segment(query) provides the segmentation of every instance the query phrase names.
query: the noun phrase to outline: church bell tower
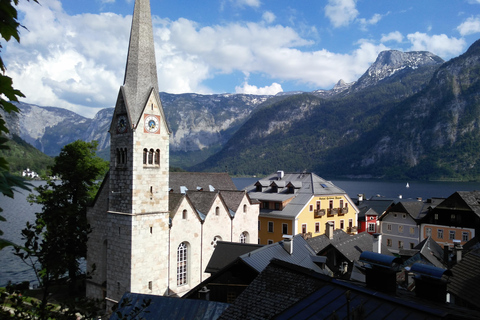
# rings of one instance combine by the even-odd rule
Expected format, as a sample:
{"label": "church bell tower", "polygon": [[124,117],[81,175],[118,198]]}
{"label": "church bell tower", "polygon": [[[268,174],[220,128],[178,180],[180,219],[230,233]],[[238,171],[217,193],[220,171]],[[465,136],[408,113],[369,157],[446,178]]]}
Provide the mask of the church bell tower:
{"label": "church bell tower", "polygon": [[124,292],[130,292],[163,295],[167,291],[168,268],[167,264],[169,216],[168,210],[169,152],[169,139],[170,131],[166,121],[159,95],[150,4],[150,0],[136,0],[134,9],[124,82],[119,91],[110,129],[111,141],[108,204],[107,214],[108,232],[106,251],[106,297],[108,301],[119,301]]}

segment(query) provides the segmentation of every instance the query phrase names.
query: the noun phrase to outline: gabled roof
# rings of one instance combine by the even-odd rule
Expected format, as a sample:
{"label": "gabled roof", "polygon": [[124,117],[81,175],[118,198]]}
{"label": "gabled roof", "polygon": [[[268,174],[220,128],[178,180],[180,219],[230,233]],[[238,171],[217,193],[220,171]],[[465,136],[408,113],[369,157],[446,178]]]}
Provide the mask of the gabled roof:
{"label": "gabled roof", "polygon": [[256,250],[239,257],[242,261],[260,273],[268,265],[273,258],[292,263],[315,271],[323,274],[325,271],[321,269],[318,265],[314,263],[311,257],[316,256],[315,252],[303,238],[302,235],[297,235],[293,237],[293,254],[288,254],[284,247],[284,241],[279,242],[264,246]]}
{"label": "gabled roof", "polygon": [[469,209],[473,212],[480,218],[480,191],[457,191],[435,207],[436,209],[458,210],[460,213],[465,211],[461,209]]}
{"label": "gabled roof", "polygon": [[395,201],[392,199],[381,198],[381,199],[376,198],[374,199],[360,201],[357,205],[360,211],[359,214],[359,218],[361,215],[365,217],[365,213],[369,210],[367,209],[371,209],[378,215],[382,215],[390,206],[394,205]]}
{"label": "gabled roof", "polygon": [[194,172],[170,172],[169,177],[169,188],[174,192],[180,192],[180,188],[184,186],[191,191],[197,191],[198,187],[202,188],[204,192],[210,192],[210,186],[214,187],[216,193],[219,190],[232,190],[236,191],[237,189],[228,173],[216,173]]}
{"label": "gabled roof", "polygon": [[206,273],[215,273],[217,272],[232,262],[240,256],[255,250],[263,246],[264,245],[241,243],[218,241],[214,251],[207,266],[205,270]]}
{"label": "gabled roof", "polygon": [[392,213],[405,213],[409,215],[413,219],[417,221],[418,220],[424,217],[428,210],[430,204],[422,201],[400,201],[393,206],[379,218],[382,220],[388,215]]}
{"label": "gabled roof", "polygon": [[477,307],[480,308],[480,247],[464,255],[461,261],[459,262],[451,269],[453,276],[447,286],[447,291]]}
{"label": "gabled roof", "polygon": [[[132,314],[136,315],[135,319],[156,320],[162,319],[169,320],[198,319],[207,320],[216,320],[230,304],[203,300],[183,299],[171,297],[153,295],[134,293],[125,293],[119,303],[119,307],[116,311],[120,312],[124,317]],[[110,318],[111,320],[124,319],[114,312]],[[149,299],[151,303],[144,309],[142,305]],[[137,315],[135,308],[141,310]]]}
{"label": "gabled roof", "polygon": [[246,195],[248,199],[248,195],[243,191],[220,191],[220,193],[225,202],[225,203],[229,209],[235,213],[238,209],[239,206],[241,202]]}
{"label": "gabled roof", "polygon": [[[333,239],[329,239],[326,235],[322,235],[305,240],[314,249],[317,254],[321,254],[328,246],[332,246],[342,254],[347,259],[351,262],[358,261],[362,252],[367,251],[373,251],[373,236],[367,232],[363,232],[358,234],[352,235],[346,233],[340,229],[336,229],[333,234]],[[382,244],[381,249],[383,254],[392,255],[386,246]]]}
{"label": "gabled roof", "polygon": [[376,291],[344,281],[334,279],[282,261],[274,260],[251,283],[224,312],[219,319],[239,320],[248,319],[341,319],[354,318],[375,320],[380,319],[476,319],[471,313],[464,314],[464,310],[449,308],[444,305],[437,305],[421,301],[409,292],[407,297],[401,298]]}
{"label": "gabled roof", "polygon": [[445,268],[446,264],[444,258],[443,248],[429,236],[412,249],[404,250],[400,250],[400,254],[403,255],[407,253],[411,257],[404,262],[403,267],[410,266],[417,262],[424,261],[420,263],[428,264],[440,268]]}
{"label": "gabled roof", "polygon": [[[334,195],[344,195],[348,196],[345,191],[339,188],[329,181],[325,180],[313,173],[285,173],[281,179],[277,173],[268,176],[245,188],[252,200],[256,200],[280,202],[289,201],[287,206],[280,210],[274,210],[262,209],[260,215],[264,217],[272,216],[279,217],[283,217],[287,219],[291,219],[297,216],[313,196]],[[256,185],[259,184],[264,187],[273,184],[278,186],[278,192],[272,192],[272,188],[266,188],[261,191],[257,191]],[[288,186],[293,185],[296,189],[294,193],[290,193]]]}
{"label": "gabled roof", "polygon": [[187,195],[197,212],[202,218],[203,221],[212,207],[213,204],[215,199],[219,194],[216,192],[210,192],[195,191],[191,192],[187,192]]}
{"label": "gabled roof", "polygon": [[[272,319],[276,315],[296,302],[299,301],[322,286],[323,281],[309,275],[312,271],[274,259],[251,283],[224,312],[219,319],[232,320],[257,319]],[[295,270],[300,269],[304,272],[291,272],[282,266],[286,265]]]}

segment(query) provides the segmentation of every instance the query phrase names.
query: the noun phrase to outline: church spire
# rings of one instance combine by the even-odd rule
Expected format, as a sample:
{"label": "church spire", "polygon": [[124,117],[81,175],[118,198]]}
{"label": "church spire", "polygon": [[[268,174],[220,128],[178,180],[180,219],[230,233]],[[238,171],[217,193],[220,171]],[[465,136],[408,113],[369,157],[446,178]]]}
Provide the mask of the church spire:
{"label": "church spire", "polygon": [[150,0],[136,0],[134,9],[126,67],[124,83],[125,96],[131,119],[132,122],[136,124],[145,106],[145,104],[152,90],[158,93],[158,85],[153,34],[150,4]]}

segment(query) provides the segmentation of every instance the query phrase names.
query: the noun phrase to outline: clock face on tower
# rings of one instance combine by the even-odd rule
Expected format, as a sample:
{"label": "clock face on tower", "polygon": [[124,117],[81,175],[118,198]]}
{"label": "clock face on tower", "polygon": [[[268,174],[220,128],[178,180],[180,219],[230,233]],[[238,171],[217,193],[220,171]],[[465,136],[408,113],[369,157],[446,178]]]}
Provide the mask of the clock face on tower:
{"label": "clock face on tower", "polygon": [[157,116],[153,115],[146,115],[144,124],[145,132],[152,133],[157,133],[159,130],[159,120]]}
{"label": "clock face on tower", "polygon": [[127,119],[125,115],[121,115],[117,117],[117,132],[120,133],[125,133],[127,130]]}

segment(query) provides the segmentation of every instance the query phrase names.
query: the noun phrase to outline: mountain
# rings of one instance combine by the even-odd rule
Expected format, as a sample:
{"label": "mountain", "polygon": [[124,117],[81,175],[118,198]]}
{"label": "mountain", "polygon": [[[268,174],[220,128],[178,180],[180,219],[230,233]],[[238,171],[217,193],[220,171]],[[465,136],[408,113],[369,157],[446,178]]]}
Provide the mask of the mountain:
{"label": "mountain", "polygon": [[[172,94],[160,93],[171,131],[171,165],[198,171],[227,171],[234,175],[263,175],[280,169],[287,171],[312,171],[324,177],[358,177],[428,179],[480,179],[477,163],[480,155],[480,110],[479,105],[480,45],[477,41],[463,55],[447,62],[428,52],[401,52],[393,50],[382,52],[366,72],[356,82],[348,83],[340,80],[332,90],[319,90],[308,93],[296,92],[279,94],[275,96]],[[94,119],[87,119],[56,108],[21,105],[23,112],[16,124],[12,124],[24,139],[24,134],[44,150],[60,150],[62,143],[69,139],[99,140],[103,150],[108,150],[108,127],[113,109],[101,110]],[[35,124],[33,119],[46,118],[50,120]],[[24,126],[28,123],[33,123],[28,131]]]}
{"label": "mountain", "polygon": [[[171,165],[176,166],[189,166],[201,161],[219,149],[244,122],[259,105],[267,100],[271,96],[265,96],[238,94],[218,94],[212,95],[160,93],[167,120],[172,131],[171,141]],[[22,112],[18,114],[4,114],[0,109],[0,114],[5,118],[11,133],[17,135],[47,155],[54,156],[58,154],[63,146],[79,139],[86,141],[97,140],[99,144],[99,153],[103,158],[108,159],[110,142],[108,132],[113,112],[113,108],[104,109],[98,112],[93,119],[86,118],[65,109],[52,107],[45,107],[24,103],[16,103]]]}
{"label": "mountain", "polygon": [[426,52],[401,53],[396,51],[387,51],[380,54],[375,62],[356,83],[346,85],[334,95],[317,92],[295,96],[258,110],[232,138],[220,152],[192,169],[199,170],[223,170],[228,164],[228,171],[234,174],[265,174],[281,169],[287,171],[309,170],[326,177],[364,177],[387,178],[480,180],[480,44],[478,40],[463,55],[444,63],[442,59]]}

